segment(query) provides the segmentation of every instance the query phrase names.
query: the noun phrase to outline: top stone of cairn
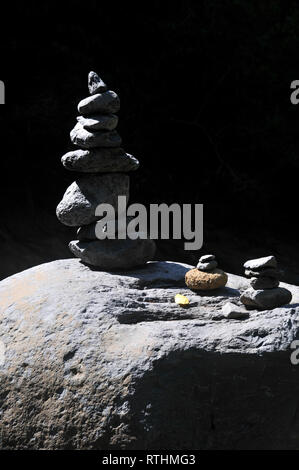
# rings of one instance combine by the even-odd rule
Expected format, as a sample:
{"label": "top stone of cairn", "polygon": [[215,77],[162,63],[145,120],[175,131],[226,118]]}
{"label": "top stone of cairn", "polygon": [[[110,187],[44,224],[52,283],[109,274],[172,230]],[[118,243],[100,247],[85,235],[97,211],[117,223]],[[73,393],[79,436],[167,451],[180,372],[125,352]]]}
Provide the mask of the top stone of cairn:
{"label": "top stone of cairn", "polygon": [[90,71],[88,77],[88,88],[91,95],[104,92],[108,90],[107,86],[104,82],[98,75],[96,72]]}
{"label": "top stone of cairn", "polygon": [[277,261],[275,257],[273,256],[267,256],[269,257],[264,257],[256,259],[249,260],[244,264],[244,268],[248,270],[258,270],[266,268],[277,268]]}

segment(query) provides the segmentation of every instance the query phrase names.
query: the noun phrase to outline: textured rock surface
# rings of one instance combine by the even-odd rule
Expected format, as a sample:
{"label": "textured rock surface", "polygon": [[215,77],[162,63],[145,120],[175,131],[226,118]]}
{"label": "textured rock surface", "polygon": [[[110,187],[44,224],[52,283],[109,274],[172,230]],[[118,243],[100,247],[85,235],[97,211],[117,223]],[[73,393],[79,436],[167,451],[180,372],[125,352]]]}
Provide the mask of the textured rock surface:
{"label": "textured rock surface", "polygon": [[85,115],[90,115],[98,113],[117,113],[120,108],[120,102],[119,98],[115,92],[109,90],[103,93],[93,95],[86,98],[80,101],[78,105],[78,110],[80,114]]}
{"label": "textured rock surface", "polygon": [[96,72],[92,71],[88,73],[88,88],[91,95],[98,93],[101,93],[107,91],[108,87],[107,86],[104,82],[98,75]]}
{"label": "textured rock surface", "polygon": [[227,302],[222,308],[222,312],[224,317],[226,318],[235,319],[244,319],[249,317],[249,313],[243,308],[231,302]]}
{"label": "textured rock surface", "polygon": [[285,305],[291,302],[292,296],[291,292],[287,289],[280,287],[275,288],[263,290],[255,290],[250,288],[243,292],[240,299],[244,305],[251,306],[258,308],[265,309],[269,309]]}
{"label": "textured rock surface", "polygon": [[77,120],[85,129],[93,131],[102,130],[112,130],[116,128],[118,123],[118,116],[113,114],[110,114],[106,115],[96,115],[87,117],[79,116],[78,115]]}
{"label": "textured rock surface", "polygon": [[215,269],[209,272],[200,271],[196,267],[186,273],[186,284],[190,289],[201,290],[208,290],[217,289],[226,285],[227,281],[227,274],[223,271],[219,269]]}
{"label": "textured rock surface", "polygon": [[[290,343],[299,336],[298,319],[299,287],[290,286],[294,305],[263,312],[252,311],[249,318],[243,321],[223,319],[221,308],[228,301],[238,302],[239,289],[248,288],[248,280],[230,274],[227,287],[219,290],[216,296],[209,293],[194,294],[184,287],[184,275],[191,267],[175,263],[153,263],[122,275],[92,270],[77,260],[71,259],[44,264],[18,274],[0,282],[0,338],[5,344],[6,353],[4,364],[0,366],[1,444],[6,449],[298,449],[299,423],[298,407],[299,385],[299,367],[290,364]],[[187,295],[190,300],[190,307],[184,309],[173,302],[176,293]]]}
{"label": "textured rock surface", "polygon": [[70,133],[71,140],[74,144],[83,148],[106,147],[119,147],[121,144],[121,138],[117,131],[98,131],[92,132],[84,129],[82,125],[78,122],[75,126]]}
{"label": "textured rock surface", "polygon": [[122,148],[108,148],[104,149],[77,150],[69,152],[63,156],[61,160],[65,168],[72,171],[85,172],[127,172],[136,170],[139,166],[139,163],[137,159],[131,155],[126,153]]}
{"label": "textured rock surface", "polygon": [[64,224],[70,226],[78,226],[90,224],[96,220],[95,211],[97,206],[101,203],[109,203],[117,210],[118,195],[129,196],[129,178],[127,175],[115,173],[116,174],[91,175],[81,176],[67,188],[62,200],[57,207],[56,214],[59,220]]}
{"label": "textured rock surface", "polygon": [[100,269],[110,270],[117,269],[128,269],[134,266],[142,265],[154,258],[155,250],[155,242],[149,239],[141,240],[140,239],[134,240],[127,239],[125,240],[118,240],[104,239],[106,240],[84,241],[75,240],[70,242],[69,247],[73,254],[84,262],[97,267]]}

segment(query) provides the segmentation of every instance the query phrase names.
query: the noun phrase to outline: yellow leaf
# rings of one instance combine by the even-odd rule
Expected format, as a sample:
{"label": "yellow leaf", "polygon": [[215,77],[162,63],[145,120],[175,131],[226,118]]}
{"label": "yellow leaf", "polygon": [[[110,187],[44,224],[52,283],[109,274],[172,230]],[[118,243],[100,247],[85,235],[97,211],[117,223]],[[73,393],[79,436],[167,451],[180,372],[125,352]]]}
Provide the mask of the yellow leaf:
{"label": "yellow leaf", "polygon": [[179,304],[181,306],[185,306],[189,304],[189,299],[187,297],[180,294],[176,294],[175,297],[175,303]]}

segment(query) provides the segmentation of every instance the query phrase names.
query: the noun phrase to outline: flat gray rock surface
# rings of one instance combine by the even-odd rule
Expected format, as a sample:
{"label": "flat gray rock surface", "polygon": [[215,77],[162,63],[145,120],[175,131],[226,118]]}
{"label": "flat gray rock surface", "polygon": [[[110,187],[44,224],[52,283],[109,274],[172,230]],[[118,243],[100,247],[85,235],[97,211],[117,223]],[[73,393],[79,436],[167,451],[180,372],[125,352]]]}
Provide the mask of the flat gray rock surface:
{"label": "flat gray rock surface", "polygon": [[67,189],[61,201],[56,208],[56,214],[60,222],[68,226],[79,226],[89,224],[97,220],[95,213],[97,206],[102,203],[111,204],[117,213],[118,195],[129,197],[129,176],[119,173],[114,174],[92,175],[86,175],[78,177],[76,181],[71,184]]}
{"label": "flat gray rock surface", "polygon": [[[293,293],[292,305],[264,312],[251,311],[247,320],[224,319],[221,308],[228,300],[238,304],[239,291],[248,288],[248,280],[231,274],[225,288],[209,293],[195,294],[184,286],[184,275],[191,266],[169,262],[153,262],[143,268],[115,274],[90,269],[75,258],[41,265],[15,275],[0,282],[0,339],[5,343],[5,361],[0,367],[1,444],[3,449],[298,449],[299,429],[298,401],[299,391],[299,367],[290,364],[291,342],[299,336],[298,318],[299,287],[287,286]],[[183,308],[173,302],[176,293],[187,295],[190,301],[189,308]]]}

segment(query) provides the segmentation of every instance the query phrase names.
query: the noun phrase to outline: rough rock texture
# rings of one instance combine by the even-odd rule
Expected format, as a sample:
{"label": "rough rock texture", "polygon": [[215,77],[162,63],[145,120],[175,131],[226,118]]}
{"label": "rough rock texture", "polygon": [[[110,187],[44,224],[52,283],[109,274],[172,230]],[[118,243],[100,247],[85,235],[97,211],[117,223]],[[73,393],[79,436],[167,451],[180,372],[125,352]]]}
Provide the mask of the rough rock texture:
{"label": "rough rock texture", "polygon": [[249,317],[249,313],[243,308],[236,304],[231,302],[227,302],[222,308],[222,312],[224,317],[226,318],[235,319],[244,319]]}
{"label": "rough rock texture", "polygon": [[219,269],[213,269],[212,271],[208,272],[201,271],[195,268],[187,272],[185,278],[186,284],[190,289],[199,290],[208,290],[217,289],[226,285],[227,281],[227,274],[223,271]]}
{"label": "rough rock texture", "polygon": [[88,85],[89,93],[92,95],[97,93],[101,93],[107,91],[108,89],[107,85],[104,82],[98,75],[96,72],[92,71],[88,73]]}
{"label": "rough rock texture", "polygon": [[80,101],[78,105],[78,110],[80,114],[85,115],[91,115],[97,113],[115,113],[119,111],[120,107],[120,102],[119,98],[115,92],[109,90],[103,93],[93,95],[86,98]]}
{"label": "rough rock texture", "polygon": [[61,160],[65,168],[72,171],[97,173],[95,172],[127,172],[136,170],[139,166],[139,163],[137,159],[131,155],[126,153],[122,148],[111,148],[101,149],[97,148],[97,149],[71,151],[64,155]]}
{"label": "rough rock texture", "polygon": [[58,205],[56,210],[56,214],[59,220],[64,224],[70,226],[79,226],[89,224],[97,220],[95,213],[96,207],[102,203],[111,204],[117,212],[118,195],[129,197],[129,178],[127,175],[115,173],[116,174],[91,175],[81,176],[67,188],[62,200]]}
{"label": "rough rock texture", "polygon": [[[146,267],[121,274],[114,274],[92,270],[75,259],[68,259],[37,266],[0,282],[0,338],[5,344],[5,361],[0,370],[1,443],[3,449],[298,449],[299,427],[298,403],[299,389],[299,367],[290,363],[290,343],[299,336],[298,316],[299,288],[291,285],[294,305],[263,312],[252,311],[245,321],[223,319],[221,308],[228,301],[238,302],[239,289],[248,288],[248,280],[230,274],[227,286],[213,295],[209,293],[194,294],[184,286],[184,275],[191,267],[175,263],[149,263]],[[173,301],[176,293],[189,296],[190,306],[183,309]]]}
{"label": "rough rock texture", "polygon": [[116,128],[118,123],[118,116],[114,114],[110,114],[106,115],[96,115],[87,117],[79,116],[78,115],[77,120],[85,129],[93,131],[102,130],[112,130]]}
{"label": "rough rock texture", "polygon": [[134,266],[144,265],[149,260],[153,259],[156,248],[155,242],[149,239],[141,240],[143,239],[132,240],[128,239],[124,240],[113,239],[104,239],[106,240],[84,241],[77,240],[69,242],[69,247],[73,254],[84,262],[97,267],[100,269],[129,269]]}
{"label": "rough rock texture", "polygon": [[92,132],[84,129],[82,125],[78,122],[75,126],[70,133],[71,140],[74,144],[83,148],[106,147],[119,147],[121,144],[121,138],[117,131],[98,131]]}
{"label": "rough rock texture", "polygon": [[289,290],[282,287],[277,287],[277,288],[262,290],[255,290],[250,288],[243,292],[240,299],[243,304],[251,307],[252,306],[256,308],[269,309],[277,307],[282,306],[291,302],[292,296],[291,292]]}

